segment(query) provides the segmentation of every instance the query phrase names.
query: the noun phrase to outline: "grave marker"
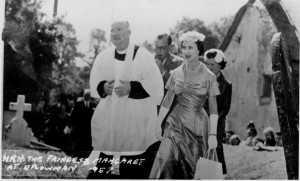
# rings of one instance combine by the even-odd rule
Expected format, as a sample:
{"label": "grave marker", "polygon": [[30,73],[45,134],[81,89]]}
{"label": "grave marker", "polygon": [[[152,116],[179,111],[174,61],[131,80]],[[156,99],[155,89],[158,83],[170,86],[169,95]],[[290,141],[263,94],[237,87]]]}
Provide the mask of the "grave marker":
{"label": "grave marker", "polygon": [[23,95],[18,95],[17,103],[10,103],[9,108],[11,110],[15,110],[16,114],[14,118],[10,121],[9,125],[9,129],[7,132],[6,136],[7,140],[18,145],[19,146],[30,146],[31,136],[32,138],[32,132],[28,125],[24,119],[23,117],[24,111],[31,111],[31,104],[26,104],[25,101],[25,96]]}

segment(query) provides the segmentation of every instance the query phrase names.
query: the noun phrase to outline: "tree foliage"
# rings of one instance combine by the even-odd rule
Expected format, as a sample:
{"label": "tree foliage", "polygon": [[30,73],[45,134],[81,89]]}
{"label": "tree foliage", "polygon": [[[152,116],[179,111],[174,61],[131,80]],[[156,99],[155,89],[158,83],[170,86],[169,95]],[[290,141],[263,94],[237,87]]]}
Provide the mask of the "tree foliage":
{"label": "tree foliage", "polygon": [[105,31],[99,28],[94,28],[90,33],[89,48],[88,52],[85,57],[81,59],[81,60],[85,62],[90,69],[91,69],[92,66],[95,59],[100,52],[104,49],[105,49],[106,38],[105,37]]}
{"label": "tree foliage", "polygon": [[37,96],[45,95],[47,99],[51,89],[60,87],[60,94],[79,93],[82,86],[78,71],[75,66],[75,61],[77,57],[81,57],[83,56],[77,49],[78,41],[76,38],[76,32],[72,24],[65,21],[63,17],[56,18],[51,20],[45,20],[45,14],[40,12],[41,5],[41,0],[30,1],[18,0],[6,0],[5,9],[5,25],[2,36],[5,46],[5,51],[4,58],[5,62],[13,65],[25,73],[37,83],[39,88]]}
{"label": "tree foliage", "polygon": [[[2,38],[5,44],[5,54],[4,59],[10,63],[24,71],[27,75],[33,79],[37,78],[36,72],[34,69],[34,61],[30,47],[30,41],[32,37],[35,33],[35,29],[36,23],[42,14],[38,15],[37,10],[40,6],[40,1],[37,1],[33,4],[28,5],[25,1],[19,0],[6,0],[5,9],[5,26],[2,34]],[[16,53],[14,57],[11,52],[9,53],[6,51],[12,51]]]}
{"label": "tree foliage", "polygon": [[223,17],[216,21],[215,21],[209,25],[210,29],[212,29],[212,30],[217,36],[220,42],[222,42],[224,39],[234,19],[234,16],[225,16],[227,17]]}
{"label": "tree foliage", "polygon": [[217,48],[220,41],[217,36],[210,28],[205,25],[204,21],[200,20],[196,18],[194,19],[186,17],[183,17],[183,19],[177,22],[177,24],[174,28],[170,30],[173,41],[178,43],[178,38],[179,40],[180,35],[188,31],[196,31],[205,35],[206,36],[205,41],[205,49],[207,50],[211,48]]}
{"label": "tree foliage", "polygon": [[81,57],[81,61],[84,61],[88,65],[80,68],[78,76],[79,76],[80,80],[82,80],[82,87],[85,89],[89,88],[89,82],[90,72],[94,61],[100,52],[104,49],[105,49],[105,44],[107,40],[106,39],[105,35],[105,31],[99,28],[94,28],[90,33],[89,48],[88,52],[85,57]]}
{"label": "tree foliage", "polygon": [[101,29],[97,28],[96,28],[92,30],[90,34],[90,40],[89,49],[92,54],[92,57],[90,57],[94,60],[96,57],[105,47],[104,43],[106,42],[105,33],[105,31]]}
{"label": "tree foliage", "polygon": [[144,47],[151,53],[154,53],[154,45],[147,41],[146,41],[141,45]]}
{"label": "tree foliage", "polygon": [[72,24],[65,21],[63,17],[54,20],[53,24],[55,25],[56,29],[55,31],[60,33],[63,39],[57,39],[55,45],[56,52],[58,53],[58,57],[54,63],[53,61],[52,68],[52,82],[57,86],[61,88],[61,92],[68,95],[71,94],[80,94],[84,88],[83,85],[83,81],[80,79],[78,71],[81,70],[75,66],[76,60],[78,58],[82,58],[84,55],[76,49],[79,42],[76,37],[76,32]]}

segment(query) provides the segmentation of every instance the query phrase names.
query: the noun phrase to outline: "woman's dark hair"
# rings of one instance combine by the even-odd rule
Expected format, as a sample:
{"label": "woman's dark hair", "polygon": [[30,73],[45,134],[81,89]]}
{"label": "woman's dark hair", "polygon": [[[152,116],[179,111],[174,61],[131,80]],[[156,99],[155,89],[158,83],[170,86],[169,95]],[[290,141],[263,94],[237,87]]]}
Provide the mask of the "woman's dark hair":
{"label": "woman's dark hair", "polygon": [[199,56],[203,55],[204,51],[204,42],[202,42],[198,40],[198,41],[195,42],[199,51]]}
{"label": "woman's dark hair", "polygon": [[235,134],[231,136],[230,139],[230,144],[234,146],[239,145],[241,141],[238,135]]}
{"label": "woman's dark hair", "polygon": [[250,121],[247,126],[247,129],[252,128],[250,127],[255,128],[255,125],[253,121]]}
{"label": "woman's dark hair", "polygon": [[[199,52],[199,56],[203,55],[204,51],[204,42],[198,40],[198,41],[195,42],[197,46],[197,48]],[[182,47],[183,42],[182,40],[181,45]]]}
{"label": "woman's dark hair", "polygon": [[248,133],[247,137],[252,136],[250,137],[255,137],[257,134],[257,130],[255,128],[251,127],[248,129],[250,131],[247,131],[247,135]]}
{"label": "woman's dark hair", "polygon": [[[217,54],[217,52],[215,51],[211,52],[208,52],[206,55],[206,56],[208,59],[215,58]],[[223,70],[226,66],[227,63],[224,59],[224,57],[220,63],[217,63],[220,65],[220,69]]]}

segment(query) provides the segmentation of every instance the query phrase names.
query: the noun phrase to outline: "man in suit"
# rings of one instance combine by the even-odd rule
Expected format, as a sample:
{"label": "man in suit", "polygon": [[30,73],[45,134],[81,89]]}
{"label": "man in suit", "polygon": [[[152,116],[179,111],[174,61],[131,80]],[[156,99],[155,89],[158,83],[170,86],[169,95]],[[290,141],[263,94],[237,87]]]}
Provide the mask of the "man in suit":
{"label": "man in suit", "polygon": [[[227,61],[226,60],[224,54],[221,50],[215,49],[211,49],[207,51],[206,51],[204,55],[204,62],[209,69],[214,73],[217,79],[217,81],[219,85],[220,95],[217,96],[217,105],[219,118],[218,121],[217,129],[217,133],[216,135],[218,144],[216,149],[219,162],[223,163],[222,164],[223,170],[223,175],[227,174],[227,172],[222,144],[225,133],[226,117],[230,109],[231,104],[232,90],[232,84],[226,79],[221,70],[223,70],[226,66]],[[207,100],[204,106],[204,107],[207,112],[209,111],[208,102]]]}
{"label": "man in suit", "polygon": [[84,92],[84,97],[76,102],[73,109],[71,113],[71,125],[72,133],[74,144],[74,156],[81,157],[88,157],[92,149],[91,127],[91,119],[94,112],[94,110],[96,106],[91,100],[90,92],[87,88]]}
{"label": "man in suit", "polygon": [[163,78],[164,84],[165,85],[169,78],[171,74],[171,71],[178,67],[184,60],[184,59],[178,56],[171,54],[170,51],[171,46],[172,42],[172,38],[166,34],[160,34],[162,35],[158,35],[155,41],[155,59],[158,66],[161,72]]}
{"label": "man in suit", "polygon": [[[163,78],[164,86],[165,86],[171,74],[172,70],[173,70],[179,66],[180,66],[184,59],[178,56],[171,54],[170,51],[172,47],[172,37],[166,34],[161,34],[156,37],[155,44],[155,60],[161,72]],[[176,96],[171,107],[165,119],[162,123],[162,133],[163,135],[164,127],[165,123],[169,113],[171,112],[176,105]],[[166,95],[167,91],[168,90],[164,88],[164,96]],[[158,106],[158,113],[159,111],[159,107],[161,106]]]}

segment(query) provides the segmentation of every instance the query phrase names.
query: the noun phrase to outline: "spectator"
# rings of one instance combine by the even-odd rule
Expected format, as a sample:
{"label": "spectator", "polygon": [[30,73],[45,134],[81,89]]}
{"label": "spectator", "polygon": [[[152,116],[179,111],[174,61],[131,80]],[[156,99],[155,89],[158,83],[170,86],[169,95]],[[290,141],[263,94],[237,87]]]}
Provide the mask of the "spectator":
{"label": "spectator", "polygon": [[[228,80],[223,72],[223,71],[226,67],[227,61],[224,54],[221,50],[217,49],[211,49],[207,51],[206,51],[204,55],[204,62],[209,70],[214,73],[217,79],[218,85],[218,87],[220,91],[220,95],[217,95],[217,107],[219,119],[218,118],[217,131],[217,137],[218,145],[216,149],[219,162],[223,163],[222,164],[223,174],[227,174],[226,164],[225,159],[223,148],[223,139],[225,135],[225,131],[226,119],[227,115],[229,112],[231,104],[232,90],[232,83]],[[208,111],[209,109],[208,102],[207,100],[204,106],[205,110]]]}
{"label": "spectator", "polygon": [[247,126],[247,130],[250,128],[255,128],[255,125],[252,119],[248,124]]}
{"label": "spectator", "polygon": [[276,144],[275,136],[275,132],[274,132],[273,128],[269,127],[267,127],[264,131],[263,133],[265,138],[264,143],[265,146],[275,146]]}
{"label": "spectator", "polygon": [[235,134],[233,131],[227,131],[226,133],[225,140],[225,144],[230,144],[230,140],[231,136]]}
{"label": "spectator", "polygon": [[245,143],[245,146],[252,147],[253,150],[258,151],[277,151],[280,149],[277,147],[275,147],[276,142],[275,141],[275,134],[273,128],[269,127],[264,130],[264,140],[259,138],[255,135],[257,135],[256,129],[254,127],[250,127],[247,132],[248,137]]}
{"label": "spectator", "polygon": [[87,157],[90,153],[92,151],[92,147],[91,126],[91,119],[95,109],[96,105],[91,102],[90,99],[91,99],[90,92],[87,88],[84,92],[84,96],[82,100],[76,102],[74,106],[74,108],[71,114],[71,121],[70,121],[72,133],[73,140],[74,144],[72,149],[73,149],[77,152],[72,155],[76,156],[81,157]]}
{"label": "spectator", "polygon": [[280,146],[279,147],[283,146],[282,141],[282,135],[280,131],[279,131],[275,133],[277,134],[275,136],[276,146]]}
{"label": "spectator", "polygon": [[245,146],[248,146],[253,147],[255,144],[256,139],[255,141],[255,139],[257,135],[257,130],[256,130],[254,122],[251,120],[247,126],[247,137],[245,142]]}
{"label": "spectator", "polygon": [[241,142],[240,137],[236,134],[234,134],[230,137],[229,142],[232,146],[236,146],[240,145]]}

